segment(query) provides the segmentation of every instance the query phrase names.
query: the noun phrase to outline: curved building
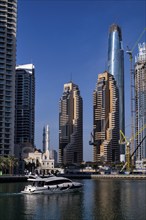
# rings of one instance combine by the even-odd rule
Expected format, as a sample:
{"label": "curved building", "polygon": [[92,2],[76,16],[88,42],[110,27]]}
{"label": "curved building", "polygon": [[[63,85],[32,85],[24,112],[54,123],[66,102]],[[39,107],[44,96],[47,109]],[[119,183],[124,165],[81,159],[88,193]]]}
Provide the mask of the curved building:
{"label": "curved building", "polygon": [[[121,29],[118,25],[114,24],[112,25],[111,26],[109,31],[108,48],[108,72],[113,75],[116,81],[117,86],[119,95],[119,129],[122,130],[123,133],[125,133],[125,114],[124,95],[124,52],[122,42],[122,34]],[[124,145],[120,145],[120,160],[123,161],[124,159],[125,151],[125,147]]]}

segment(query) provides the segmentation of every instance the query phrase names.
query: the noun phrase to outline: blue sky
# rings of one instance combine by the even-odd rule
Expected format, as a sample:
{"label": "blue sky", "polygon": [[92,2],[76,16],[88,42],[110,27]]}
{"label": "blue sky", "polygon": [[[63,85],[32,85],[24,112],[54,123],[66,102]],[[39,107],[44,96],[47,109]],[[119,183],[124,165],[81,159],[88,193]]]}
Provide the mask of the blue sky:
{"label": "blue sky", "polygon": [[[17,64],[24,64],[33,63],[35,66],[36,88],[35,125],[35,143],[37,148],[42,148],[42,137],[43,127],[48,123],[50,127],[50,140],[51,148],[58,151],[59,114],[59,100],[63,91],[63,85],[71,80],[79,86],[83,100],[83,105],[84,111],[83,115],[84,123],[83,127],[84,137],[84,161],[92,160],[92,147],[88,145],[92,129],[93,119],[93,111],[92,107],[93,103],[92,95],[95,88],[98,74],[107,69],[107,55],[108,33],[110,25],[114,23],[118,24],[122,29],[124,52],[128,44],[131,49],[146,26],[146,1],[141,0],[105,1],[70,0],[66,1],[46,0],[18,0],[18,13],[17,36]],[[126,132],[126,136],[130,135],[130,102],[130,86],[129,57],[125,52],[125,92]],[[145,33],[140,42],[146,41],[146,31]],[[134,56],[137,52],[137,47],[132,51]]]}

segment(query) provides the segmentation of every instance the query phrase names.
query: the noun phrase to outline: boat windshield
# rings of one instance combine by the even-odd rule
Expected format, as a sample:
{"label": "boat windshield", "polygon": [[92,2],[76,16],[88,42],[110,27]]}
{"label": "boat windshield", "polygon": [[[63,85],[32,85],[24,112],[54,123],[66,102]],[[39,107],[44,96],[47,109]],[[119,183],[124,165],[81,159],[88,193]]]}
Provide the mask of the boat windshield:
{"label": "boat windshield", "polygon": [[60,179],[58,180],[57,178],[56,180],[45,182],[45,185],[54,185],[66,183],[72,183],[72,181],[68,179]]}
{"label": "boat windshield", "polygon": [[32,185],[35,186],[41,187],[44,186],[44,181],[34,181]]}

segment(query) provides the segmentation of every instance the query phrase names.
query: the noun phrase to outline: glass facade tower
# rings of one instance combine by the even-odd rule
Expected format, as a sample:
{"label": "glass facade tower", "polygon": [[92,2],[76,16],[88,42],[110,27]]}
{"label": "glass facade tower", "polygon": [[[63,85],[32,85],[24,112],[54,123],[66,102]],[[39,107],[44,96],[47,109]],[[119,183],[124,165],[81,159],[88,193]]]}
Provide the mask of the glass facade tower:
{"label": "glass facade tower", "polygon": [[20,65],[16,67],[15,94],[15,144],[30,143],[33,147],[34,145],[34,140],[35,120],[35,68],[33,64],[28,64],[24,65]]}
{"label": "glass facade tower", "polygon": [[[118,89],[119,95],[119,130],[122,130],[123,133],[125,133],[125,115],[124,96],[124,52],[122,44],[122,35],[121,30],[119,26],[115,24],[112,24],[109,31],[108,48],[108,72],[113,75],[116,81]],[[125,146],[121,144],[120,147],[120,160],[123,161],[124,159],[125,150]]]}

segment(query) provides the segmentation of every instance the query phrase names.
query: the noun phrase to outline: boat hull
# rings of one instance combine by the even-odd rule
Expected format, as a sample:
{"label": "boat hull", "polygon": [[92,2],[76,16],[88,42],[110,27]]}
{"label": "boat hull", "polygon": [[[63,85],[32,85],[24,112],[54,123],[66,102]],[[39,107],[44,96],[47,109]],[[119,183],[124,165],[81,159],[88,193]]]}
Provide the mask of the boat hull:
{"label": "boat hull", "polygon": [[76,192],[81,190],[82,188],[83,187],[78,187],[76,188],[72,188],[62,189],[58,189],[60,188],[56,189],[55,188],[53,189],[43,189],[45,190],[41,189],[43,190],[36,189],[32,191],[33,190],[25,190],[20,192],[23,194],[50,194],[59,193],[63,193]]}

